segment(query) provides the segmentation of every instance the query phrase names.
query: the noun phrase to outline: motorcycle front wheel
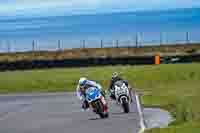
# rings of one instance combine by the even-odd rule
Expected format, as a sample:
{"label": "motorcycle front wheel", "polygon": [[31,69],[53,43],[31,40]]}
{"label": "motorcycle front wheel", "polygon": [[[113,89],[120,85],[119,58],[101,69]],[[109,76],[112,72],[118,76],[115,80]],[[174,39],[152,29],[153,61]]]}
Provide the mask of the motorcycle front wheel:
{"label": "motorcycle front wheel", "polygon": [[99,100],[98,100],[93,103],[92,104],[93,108],[95,108],[96,115],[97,113],[100,117],[101,118],[108,118],[108,116],[109,116],[107,112],[105,114],[104,111],[104,107],[103,103]]}

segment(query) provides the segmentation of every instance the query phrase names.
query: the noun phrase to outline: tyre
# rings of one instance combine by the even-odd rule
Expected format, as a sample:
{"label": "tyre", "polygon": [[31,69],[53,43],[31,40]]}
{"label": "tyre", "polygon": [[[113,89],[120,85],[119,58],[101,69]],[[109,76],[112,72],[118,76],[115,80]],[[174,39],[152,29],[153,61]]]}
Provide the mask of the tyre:
{"label": "tyre", "polygon": [[126,100],[126,99],[123,98],[122,101],[122,105],[124,112],[125,113],[129,113],[130,111],[129,104]]}
{"label": "tyre", "polygon": [[105,118],[105,115],[103,113],[99,113],[100,118],[103,118],[101,119]]}
{"label": "tyre", "polygon": [[107,113],[103,114],[105,113],[99,113],[100,118],[105,119],[103,118],[108,118],[109,116],[109,114]]}
{"label": "tyre", "polygon": [[109,114],[107,112],[104,116],[104,118],[108,118],[109,116]]}
{"label": "tyre", "polygon": [[107,117],[104,113],[103,109],[104,111],[103,105],[100,100],[97,100],[95,103],[96,113],[101,117],[99,118],[103,118]]}

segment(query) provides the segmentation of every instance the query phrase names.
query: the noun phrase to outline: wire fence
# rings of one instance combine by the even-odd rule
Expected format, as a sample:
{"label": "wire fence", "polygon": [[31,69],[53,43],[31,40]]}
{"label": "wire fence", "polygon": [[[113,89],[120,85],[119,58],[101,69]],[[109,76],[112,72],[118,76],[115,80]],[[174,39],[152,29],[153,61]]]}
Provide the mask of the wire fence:
{"label": "wire fence", "polygon": [[149,46],[164,45],[185,44],[196,43],[200,42],[200,40],[198,32],[197,33],[189,32],[180,32],[178,36],[172,33],[167,34],[163,32],[162,33],[158,33],[153,37],[148,34],[144,33],[137,33],[131,37],[127,39],[94,39],[96,40],[88,39],[70,41],[66,39],[60,40],[62,39],[54,39],[54,41],[44,42],[45,41],[33,40],[29,40],[25,42],[23,42],[23,44],[18,40],[19,41],[9,39],[5,40],[0,40],[0,52],[3,53],[17,52],[36,51],[55,51],[67,49],[78,48],[110,48],[131,47],[138,47]]}

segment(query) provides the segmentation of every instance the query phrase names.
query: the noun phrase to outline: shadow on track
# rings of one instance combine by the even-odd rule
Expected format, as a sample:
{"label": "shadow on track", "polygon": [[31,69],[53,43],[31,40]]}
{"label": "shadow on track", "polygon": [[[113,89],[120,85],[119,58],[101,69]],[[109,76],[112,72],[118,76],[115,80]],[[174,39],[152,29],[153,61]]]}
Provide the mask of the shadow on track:
{"label": "shadow on track", "polygon": [[101,118],[90,118],[87,120],[101,120]]}

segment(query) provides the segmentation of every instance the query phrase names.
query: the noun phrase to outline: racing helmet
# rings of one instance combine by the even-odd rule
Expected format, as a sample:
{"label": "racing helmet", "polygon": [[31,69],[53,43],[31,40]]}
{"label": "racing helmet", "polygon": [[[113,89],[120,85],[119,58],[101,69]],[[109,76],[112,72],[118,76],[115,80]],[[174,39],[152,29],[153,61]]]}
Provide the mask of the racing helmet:
{"label": "racing helmet", "polygon": [[79,84],[80,86],[84,86],[87,81],[87,78],[83,77],[82,76],[79,80]]}
{"label": "racing helmet", "polygon": [[118,77],[120,75],[116,72],[115,71],[112,75],[112,79],[114,79]]}

